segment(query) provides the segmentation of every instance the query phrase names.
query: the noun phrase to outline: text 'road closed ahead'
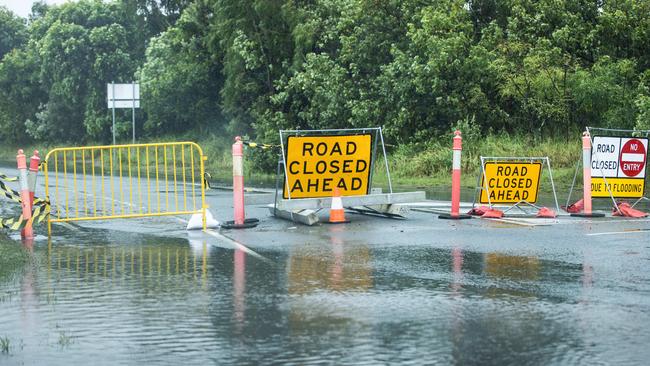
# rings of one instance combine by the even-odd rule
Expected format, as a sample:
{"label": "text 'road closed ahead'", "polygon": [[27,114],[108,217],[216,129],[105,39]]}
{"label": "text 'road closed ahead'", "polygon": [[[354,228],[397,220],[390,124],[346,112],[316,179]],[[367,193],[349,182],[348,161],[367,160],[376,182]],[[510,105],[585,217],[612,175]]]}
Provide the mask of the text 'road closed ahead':
{"label": "text 'road closed ahead'", "polygon": [[289,136],[287,142],[286,168],[287,176],[287,184],[284,189],[284,198],[306,198],[331,197],[335,188],[338,188],[342,196],[363,195],[368,194],[369,180],[371,165],[371,134],[361,135],[333,136]]}
{"label": "text 'road closed ahead'", "polygon": [[537,196],[541,170],[541,163],[537,162],[529,163],[493,162],[487,162],[484,167],[485,169],[485,175],[483,178],[480,203],[516,203],[523,201],[534,203],[537,201]]}

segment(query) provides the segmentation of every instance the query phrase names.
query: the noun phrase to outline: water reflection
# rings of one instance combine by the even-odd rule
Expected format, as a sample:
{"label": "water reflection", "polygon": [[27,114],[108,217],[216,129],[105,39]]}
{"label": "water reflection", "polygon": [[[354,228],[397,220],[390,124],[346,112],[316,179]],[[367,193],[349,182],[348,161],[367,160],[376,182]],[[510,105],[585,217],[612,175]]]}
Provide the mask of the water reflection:
{"label": "water reflection", "polygon": [[245,319],[245,301],[246,279],[246,253],[243,251],[238,249],[234,251],[234,264],[233,287],[233,304],[234,310],[233,314],[238,332],[242,331],[243,326]]}
{"label": "water reflection", "polygon": [[69,271],[83,277],[90,275],[115,278],[122,277],[161,278],[158,276],[191,275],[194,279],[200,271],[202,277],[207,276],[209,256],[207,242],[201,242],[201,252],[197,252],[192,245],[184,248],[176,245],[154,245],[133,247],[123,246],[56,246],[48,245],[46,268],[58,271]]}
{"label": "water reflection", "polygon": [[363,291],[370,289],[373,285],[371,262],[371,252],[365,244],[345,242],[332,236],[330,246],[325,248],[320,245],[308,243],[292,248],[289,256],[288,273],[288,294],[306,294],[318,290],[328,290],[337,292],[354,290]]}
{"label": "water reflection", "polygon": [[485,273],[489,276],[500,278],[504,278],[516,280],[535,280],[539,278],[540,266],[540,262],[538,258],[534,256],[522,256],[506,255],[498,253],[487,253],[485,256]]}
{"label": "water reflection", "polygon": [[[314,242],[295,243],[271,250],[255,249],[268,260],[262,260],[237,246],[219,246],[197,237],[188,241],[147,238],[119,244],[99,239],[93,243],[80,245],[69,243],[35,247],[32,261],[12,278],[0,280],[0,294],[16,293],[21,296],[0,296],[0,336],[8,336],[23,348],[16,348],[9,364],[83,364],[95,357],[116,364],[187,364],[190,359],[199,364],[397,364],[432,360],[447,364],[517,364],[531,360],[535,363],[599,363],[589,351],[589,344],[606,340],[592,328],[598,312],[582,310],[603,305],[593,299],[601,282],[593,283],[593,263],[598,263],[597,254],[586,254],[575,263],[549,259],[521,250],[482,253],[459,243],[444,248],[379,246],[355,237],[352,241],[341,227],[331,226]],[[59,340],[70,336],[72,342],[63,346]]]}

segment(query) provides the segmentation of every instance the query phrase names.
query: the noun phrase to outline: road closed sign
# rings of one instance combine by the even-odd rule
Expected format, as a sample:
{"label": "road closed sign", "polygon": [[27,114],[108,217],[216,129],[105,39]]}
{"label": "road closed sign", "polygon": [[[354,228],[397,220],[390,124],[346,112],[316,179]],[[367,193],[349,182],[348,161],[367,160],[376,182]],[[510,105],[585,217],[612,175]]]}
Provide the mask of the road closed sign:
{"label": "road closed sign", "polygon": [[484,166],[485,172],[483,177],[480,203],[517,203],[523,201],[531,203],[535,203],[537,199],[541,170],[542,162],[524,162],[520,163],[500,162],[486,162]]}
{"label": "road closed sign", "polygon": [[371,156],[372,139],[370,134],[361,134],[359,135],[325,136],[289,136],[287,140],[286,157],[286,170],[287,178],[283,194],[284,198],[308,198],[331,197],[335,188],[338,188],[342,196],[363,195],[368,194],[370,173],[372,165]]}
{"label": "road closed sign", "polygon": [[591,169],[592,183],[591,189],[593,197],[609,197],[610,193],[615,198],[639,198],[644,195],[645,187],[645,178],[648,150],[648,138],[618,137],[595,136],[593,140]]}

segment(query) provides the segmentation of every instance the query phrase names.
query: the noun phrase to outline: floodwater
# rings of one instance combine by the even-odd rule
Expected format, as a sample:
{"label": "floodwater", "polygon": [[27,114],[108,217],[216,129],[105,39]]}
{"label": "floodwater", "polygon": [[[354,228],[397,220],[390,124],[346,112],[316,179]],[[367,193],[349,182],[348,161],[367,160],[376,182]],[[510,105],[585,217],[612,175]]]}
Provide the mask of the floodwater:
{"label": "floodwater", "polygon": [[[633,244],[622,248],[595,241],[593,246],[573,247],[575,239],[504,246],[501,239],[522,231],[530,237],[532,228],[493,227],[487,243],[473,245],[467,241],[441,239],[438,228],[444,220],[435,220],[436,227],[409,239],[397,230],[394,239],[380,239],[371,235],[346,235],[357,226],[323,226],[311,229],[279,225],[285,233],[307,230],[302,241],[264,232],[277,223],[263,224],[259,233],[275,238],[250,250],[219,244],[217,240],[174,238],[84,228],[55,238],[53,242],[37,241],[28,264],[0,278],[0,339],[9,345],[0,355],[0,365],[66,365],[75,364],[116,365],[296,364],[303,365],[342,364],[368,365],[389,364],[479,364],[483,365],[616,364],[647,364],[650,322],[650,264],[648,234],[638,233]],[[392,226],[397,222],[373,219],[377,225]],[[21,245],[5,236],[0,245]],[[485,228],[475,228],[472,235],[485,237]],[[430,215],[421,220],[431,224]]]}

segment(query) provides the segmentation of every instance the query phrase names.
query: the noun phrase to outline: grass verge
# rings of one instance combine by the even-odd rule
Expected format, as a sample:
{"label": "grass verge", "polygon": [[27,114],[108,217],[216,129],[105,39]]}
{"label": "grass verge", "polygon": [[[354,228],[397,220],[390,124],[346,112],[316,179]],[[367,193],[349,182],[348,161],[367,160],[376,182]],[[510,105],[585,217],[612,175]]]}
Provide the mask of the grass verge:
{"label": "grass verge", "polygon": [[[523,136],[513,136],[505,134],[482,137],[469,135],[464,137],[462,157],[462,185],[466,187],[474,187],[480,172],[480,156],[527,157],[549,157],[553,171],[553,177],[559,191],[569,187],[573,177],[576,162],[580,159],[581,147],[579,139],[568,141],[561,139],[552,139],[536,140]],[[388,148],[388,158],[393,185],[399,187],[432,187],[449,185],[452,160],[451,144],[452,140],[451,136],[424,143],[416,143],[397,146]],[[215,134],[205,135],[197,139],[192,133],[179,136],[169,136],[141,141],[148,142],[197,141],[208,158],[204,166],[214,180],[228,182],[232,175],[231,146],[233,142],[232,138]],[[273,184],[275,175],[272,153],[255,149],[246,149],[246,179],[248,183],[266,185]],[[388,179],[381,156],[378,156],[374,178],[374,182],[379,185],[387,185]],[[15,160],[17,147],[5,145],[0,150],[0,160],[10,164]],[[29,157],[35,148],[40,150],[42,158],[54,146],[40,143],[22,147]],[[265,154],[266,158],[262,159],[260,154]],[[267,164],[259,164],[264,159]],[[265,166],[264,170],[258,166]]]}

